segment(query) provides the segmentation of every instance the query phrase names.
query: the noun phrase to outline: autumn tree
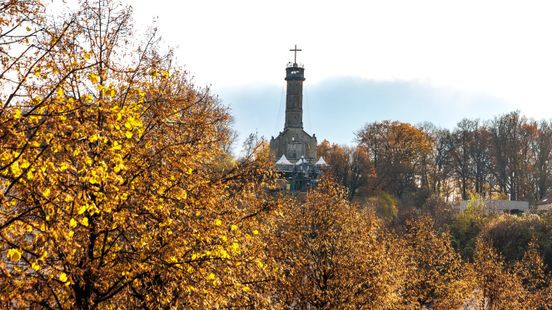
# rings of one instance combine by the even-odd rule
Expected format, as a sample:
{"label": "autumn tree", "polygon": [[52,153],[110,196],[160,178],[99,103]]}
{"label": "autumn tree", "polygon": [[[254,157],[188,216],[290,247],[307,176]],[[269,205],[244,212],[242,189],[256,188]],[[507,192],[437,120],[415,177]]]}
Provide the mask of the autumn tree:
{"label": "autumn tree", "polygon": [[484,228],[486,219],[484,210],[484,206],[481,202],[480,196],[474,194],[467,203],[465,209],[455,215],[451,222],[447,226],[452,236],[452,242],[456,249],[462,256],[465,260],[472,260],[475,252],[475,244],[479,235]]}
{"label": "autumn tree", "polygon": [[363,129],[356,133],[357,139],[361,148],[365,149],[375,172],[374,178],[369,181],[373,191],[385,191],[391,193],[399,198],[405,193],[414,191],[419,187],[418,181],[421,181],[423,160],[432,149],[432,143],[428,136],[424,131],[409,124],[399,122],[383,121],[366,125]]}
{"label": "autumn tree", "polygon": [[328,141],[324,140],[317,146],[317,154],[325,159],[329,165],[324,172],[331,174],[334,180],[338,181],[342,185],[348,190],[348,197],[351,199],[363,195],[365,188],[372,173],[372,168],[366,151],[362,148],[357,147],[341,146],[336,144],[332,144]]}
{"label": "autumn tree", "polygon": [[277,222],[273,243],[273,255],[283,272],[283,278],[277,282],[279,289],[277,295],[286,306],[305,308],[330,309],[347,307],[366,308],[382,307],[391,308],[401,303],[399,290],[404,280],[404,258],[400,254],[401,248],[395,245],[396,238],[382,227],[382,222],[368,209],[361,210],[349,202],[343,188],[328,180],[324,180],[317,188],[309,192],[304,202],[290,197],[281,202],[285,211]]}
{"label": "autumn tree", "polygon": [[449,185],[452,174],[449,142],[450,132],[446,129],[438,128],[434,125],[430,123],[423,123],[423,129],[428,135],[432,142],[433,147],[430,153],[427,154],[424,167],[424,177],[427,181],[427,185],[430,192],[438,196],[448,196],[453,189],[453,187]]}
{"label": "autumn tree", "polygon": [[496,309],[524,309],[525,292],[521,281],[514,272],[507,268],[502,257],[494,250],[491,244],[482,238],[476,241],[475,262],[474,264],[477,277],[477,286],[479,293],[479,308]]}
{"label": "autumn tree", "polygon": [[[3,47],[1,90],[2,106],[0,120],[0,306],[8,308],[131,308],[185,307],[189,308],[266,305],[270,302],[265,286],[272,273],[262,238],[269,226],[260,224],[259,220],[271,202],[263,189],[272,181],[267,151],[260,150],[249,160],[227,161],[222,167],[219,160],[224,155],[224,146],[230,137],[228,112],[205,90],[194,87],[187,74],[176,65],[171,53],[160,53],[154,29],[142,45],[134,46],[130,8],[116,1],[82,1],[80,8],[61,23],[45,20],[42,33],[25,40],[10,40],[10,36],[25,27],[27,13],[37,12],[32,1],[10,1],[0,4]],[[13,58],[5,53],[27,48],[36,51]]]}
{"label": "autumn tree", "polygon": [[481,125],[479,120],[473,120],[465,119],[458,123],[456,128],[450,135],[448,140],[449,146],[448,151],[452,170],[456,178],[461,194],[463,200],[469,199],[469,193],[476,193],[480,195],[485,195],[485,187],[489,173],[490,161],[490,153],[489,149],[490,141],[490,137],[485,127]]}
{"label": "autumn tree", "polygon": [[552,306],[552,290],[550,289],[551,279],[549,274],[547,273],[545,265],[541,255],[538,243],[533,239],[529,244],[527,250],[522,259],[515,264],[514,271],[521,281],[526,291],[526,298],[524,302],[527,308],[536,309],[546,309]]}
{"label": "autumn tree", "polygon": [[534,201],[538,201],[544,197],[552,188],[552,122],[542,121],[539,125],[536,139],[533,142],[534,164],[532,182],[535,185],[533,197]]}
{"label": "autumn tree", "polygon": [[472,296],[474,284],[473,272],[463,263],[460,256],[452,247],[450,236],[446,233],[440,234],[436,232],[429,216],[408,221],[408,229],[405,237],[408,248],[408,255],[409,264],[407,280],[404,292],[406,304],[416,308],[427,307],[434,307],[438,309],[453,309],[461,307]]}
{"label": "autumn tree", "polygon": [[493,173],[500,191],[508,194],[511,200],[528,199],[528,193],[526,189],[527,181],[527,176],[530,169],[531,149],[531,141],[535,138],[537,130],[536,124],[530,122],[518,112],[514,112],[495,118],[492,122],[490,128],[491,143],[492,147]]}
{"label": "autumn tree", "polygon": [[0,79],[3,88],[1,96],[2,100],[2,108],[4,109],[21,95],[18,91],[21,87],[23,83],[23,79],[31,75],[34,67],[40,58],[50,54],[49,49],[42,49],[37,42],[37,37],[44,34],[44,29],[40,26],[44,19],[44,6],[38,1],[33,0],[23,1],[8,0],[0,2]]}
{"label": "autumn tree", "polygon": [[532,242],[537,243],[543,250],[543,258],[548,266],[552,266],[552,246],[550,238],[552,234],[552,225],[538,215],[518,216],[504,214],[488,218],[481,233],[481,236],[491,241],[496,250],[502,255],[508,264],[512,264],[523,259],[523,255],[528,249],[528,245]]}

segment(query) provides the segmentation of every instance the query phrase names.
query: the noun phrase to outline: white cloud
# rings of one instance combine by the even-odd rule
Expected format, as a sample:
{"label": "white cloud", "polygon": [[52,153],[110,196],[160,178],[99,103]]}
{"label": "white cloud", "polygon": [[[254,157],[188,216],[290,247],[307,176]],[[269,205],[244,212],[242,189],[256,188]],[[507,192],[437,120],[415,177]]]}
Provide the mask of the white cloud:
{"label": "white cloud", "polygon": [[138,25],[148,25],[153,16],[159,16],[159,26],[167,44],[178,47],[177,54],[181,62],[196,75],[198,82],[212,84],[218,88],[259,82],[281,84],[283,80],[284,64],[292,58],[287,49],[296,43],[305,50],[298,57],[306,66],[307,83],[313,83],[331,77],[344,75],[383,80],[395,79],[428,81],[435,85],[485,93],[508,100],[532,117],[552,117],[552,92],[548,91],[552,83],[552,41],[549,37],[552,21],[549,16],[552,3],[545,1],[476,1],[472,0],[456,1],[432,0],[410,1],[302,1],[204,0],[200,1],[136,0],[134,3]]}

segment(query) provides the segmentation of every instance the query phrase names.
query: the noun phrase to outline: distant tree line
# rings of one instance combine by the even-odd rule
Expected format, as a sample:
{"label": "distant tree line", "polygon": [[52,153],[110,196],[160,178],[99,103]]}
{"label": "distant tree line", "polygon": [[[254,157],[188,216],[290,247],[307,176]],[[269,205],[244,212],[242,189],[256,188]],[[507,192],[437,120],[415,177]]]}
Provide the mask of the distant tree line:
{"label": "distant tree line", "polygon": [[367,124],[356,133],[358,144],[353,147],[336,145],[324,140],[319,146],[319,155],[323,156],[331,166],[329,169],[336,179],[349,189],[350,198],[371,196],[381,192],[387,192],[398,198],[414,194],[436,195],[440,197],[469,199],[471,192],[486,198],[497,198],[535,202],[543,198],[552,188],[552,121],[532,121],[515,111],[487,121],[476,119],[463,119],[451,130],[439,128],[429,122],[417,126],[396,121],[384,121]]}

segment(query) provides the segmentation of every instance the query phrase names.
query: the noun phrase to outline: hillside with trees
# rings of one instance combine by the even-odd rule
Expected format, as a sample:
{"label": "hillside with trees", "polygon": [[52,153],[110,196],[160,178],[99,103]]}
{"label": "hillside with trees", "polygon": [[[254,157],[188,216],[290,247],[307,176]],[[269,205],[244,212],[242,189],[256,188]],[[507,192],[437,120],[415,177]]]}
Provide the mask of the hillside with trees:
{"label": "hillside with trees", "polygon": [[[504,197],[535,202],[551,190],[552,123],[532,121],[515,112],[488,121],[464,120],[453,131],[392,121],[370,123],[357,132],[358,145],[350,147],[321,142],[318,152],[330,164],[324,178],[304,196],[277,191],[278,176],[266,142],[252,140],[245,155],[237,160],[227,151],[232,139],[231,115],[209,90],[194,85],[189,74],[178,65],[171,51],[163,51],[154,28],[141,41],[133,29],[132,9],[114,0],[81,1],[79,8],[54,19],[39,0],[0,1],[0,307],[41,309],[230,308],[320,309],[351,308],[372,309],[453,308],[492,309],[547,309],[552,307],[552,213],[524,215],[486,214],[476,197]],[[449,204],[456,199],[471,200],[464,211],[454,213]]]}
{"label": "hillside with trees", "polygon": [[352,149],[347,146],[332,145],[329,141],[323,141],[319,146],[319,152],[331,164],[333,173],[338,181],[351,190],[351,197],[369,196],[381,191],[390,193],[399,198],[409,194],[424,192],[428,195],[435,195],[451,201],[457,199],[469,200],[471,194],[476,194],[486,198],[505,198],[511,200],[525,200],[533,203],[539,201],[552,190],[552,122],[548,121],[539,122],[526,118],[518,112],[512,112],[486,121],[465,119],[459,122],[453,130],[438,128],[429,122],[419,126],[395,121],[384,121],[368,124],[356,133],[358,145]]}

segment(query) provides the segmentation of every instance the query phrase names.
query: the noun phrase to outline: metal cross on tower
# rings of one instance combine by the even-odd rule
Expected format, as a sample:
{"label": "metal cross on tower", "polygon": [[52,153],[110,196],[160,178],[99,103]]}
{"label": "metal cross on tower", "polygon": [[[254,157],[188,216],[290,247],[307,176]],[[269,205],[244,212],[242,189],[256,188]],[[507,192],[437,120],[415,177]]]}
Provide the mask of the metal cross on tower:
{"label": "metal cross on tower", "polygon": [[298,63],[296,61],[297,52],[299,51],[302,51],[302,49],[298,49],[296,43],[294,48],[289,50],[289,51],[293,51],[294,53],[294,63]]}

